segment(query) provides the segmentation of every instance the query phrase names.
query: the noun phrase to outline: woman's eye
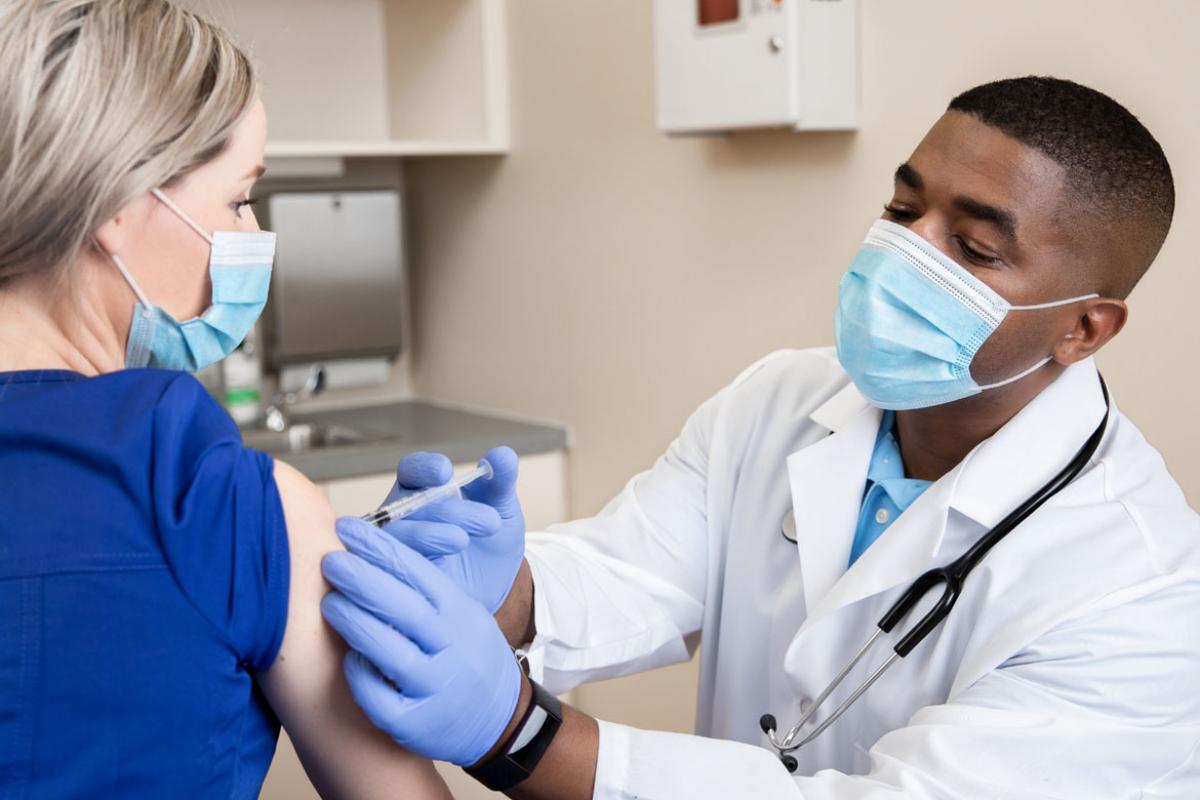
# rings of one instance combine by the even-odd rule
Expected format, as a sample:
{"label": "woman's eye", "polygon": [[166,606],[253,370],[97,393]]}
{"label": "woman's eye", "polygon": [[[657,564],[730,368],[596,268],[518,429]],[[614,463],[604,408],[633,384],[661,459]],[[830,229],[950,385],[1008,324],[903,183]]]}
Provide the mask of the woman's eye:
{"label": "woman's eye", "polygon": [[897,221],[906,222],[917,219],[920,215],[910,210],[903,209],[887,203],[884,207],[884,212]]}
{"label": "woman's eye", "polygon": [[256,199],[247,199],[239,200],[231,204],[231,206],[236,214],[240,217],[241,208],[257,205],[259,199],[255,198]]}

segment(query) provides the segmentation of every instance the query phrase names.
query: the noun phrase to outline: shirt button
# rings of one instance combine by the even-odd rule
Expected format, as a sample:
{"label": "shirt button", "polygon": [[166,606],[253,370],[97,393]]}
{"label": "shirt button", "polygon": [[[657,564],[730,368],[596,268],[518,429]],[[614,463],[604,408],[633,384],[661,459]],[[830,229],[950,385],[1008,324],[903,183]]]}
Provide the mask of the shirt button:
{"label": "shirt button", "polygon": [[889,512],[885,509],[881,508],[875,513],[875,521],[879,524],[886,524],[890,518]]}

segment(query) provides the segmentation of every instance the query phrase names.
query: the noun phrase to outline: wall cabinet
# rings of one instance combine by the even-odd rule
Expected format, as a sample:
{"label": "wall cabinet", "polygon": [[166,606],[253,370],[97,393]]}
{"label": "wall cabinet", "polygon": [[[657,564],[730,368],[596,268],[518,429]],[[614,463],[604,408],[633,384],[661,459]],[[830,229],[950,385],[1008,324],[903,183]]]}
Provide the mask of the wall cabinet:
{"label": "wall cabinet", "polygon": [[503,153],[508,149],[509,133],[505,0],[213,0],[182,0],[188,6],[206,14],[227,28],[252,55],[259,69],[270,122],[267,157],[423,156]]}

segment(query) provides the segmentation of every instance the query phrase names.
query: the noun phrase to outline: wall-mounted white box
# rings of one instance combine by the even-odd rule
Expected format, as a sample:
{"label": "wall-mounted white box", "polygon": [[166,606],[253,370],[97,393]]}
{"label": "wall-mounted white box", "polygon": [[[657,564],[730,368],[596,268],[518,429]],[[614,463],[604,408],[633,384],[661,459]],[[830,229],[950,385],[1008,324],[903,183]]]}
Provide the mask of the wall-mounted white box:
{"label": "wall-mounted white box", "polygon": [[655,0],[655,26],[658,128],[668,133],[698,133],[760,127],[789,127],[799,131],[856,129],[858,122],[859,88],[859,45],[858,0]]}

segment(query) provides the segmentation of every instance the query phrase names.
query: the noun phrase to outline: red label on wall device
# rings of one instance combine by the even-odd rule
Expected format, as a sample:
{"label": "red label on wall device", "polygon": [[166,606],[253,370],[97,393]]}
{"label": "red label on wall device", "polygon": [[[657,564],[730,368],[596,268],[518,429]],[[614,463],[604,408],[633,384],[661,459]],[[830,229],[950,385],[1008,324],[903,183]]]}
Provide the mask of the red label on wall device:
{"label": "red label on wall device", "polygon": [[700,27],[733,22],[739,18],[740,6],[739,0],[697,0],[699,21]]}

